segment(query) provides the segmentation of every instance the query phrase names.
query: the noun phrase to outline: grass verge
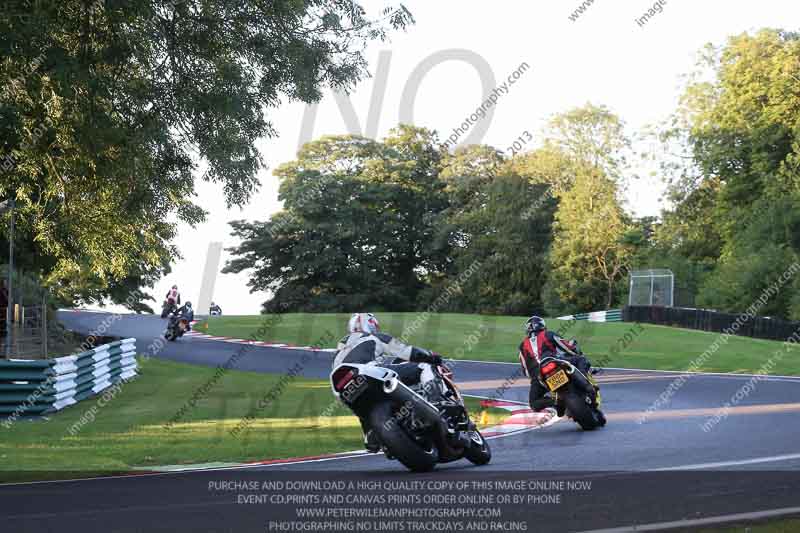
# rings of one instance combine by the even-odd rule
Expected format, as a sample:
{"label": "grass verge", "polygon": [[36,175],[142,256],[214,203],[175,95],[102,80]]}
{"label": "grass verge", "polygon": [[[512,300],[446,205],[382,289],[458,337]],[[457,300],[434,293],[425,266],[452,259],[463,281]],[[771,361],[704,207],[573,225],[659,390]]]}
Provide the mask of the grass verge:
{"label": "grass verge", "polygon": [[[585,352],[600,366],[670,370],[684,370],[719,338],[720,334],[645,324],[621,323],[568,322],[550,319],[547,325],[565,336],[578,338]],[[452,314],[431,314],[428,320],[407,336],[408,342],[437,351],[451,357],[489,361],[516,362],[518,345],[523,335],[523,317]],[[800,346],[795,345],[785,349],[780,342],[732,336],[700,367],[701,371],[756,373],[771,359],[773,363],[768,370],[770,374],[800,375]],[[292,314],[284,314],[259,340],[290,343],[300,345],[317,345],[320,339],[338,339],[344,334],[349,314]],[[212,317],[207,326],[200,324],[197,330],[214,335],[248,338],[254,335],[268,317],[262,316]],[[405,328],[413,324],[419,313],[383,313],[379,315],[383,330],[397,336],[403,336]],[[325,345],[332,348],[335,341]]]}
{"label": "grass verge", "polygon": [[[194,392],[212,379],[215,369],[152,359],[143,362],[141,376],[127,384],[108,404],[100,405],[98,396],[43,419],[18,421],[9,428],[0,428],[0,481],[17,481],[79,477],[126,472],[147,466],[250,461],[314,455],[362,449],[362,437],[358,419],[334,399],[327,381],[296,378],[288,383],[275,400],[259,411],[258,402],[271,392],[282,376],[235,371],[228,372],[179,420],[169,423]],[[505,412],[491,408],[487,421],[491,426],[509,415]],[[245,430],[232,435],[231,430],[253,411],[255,416]],[[478,400],[469,399],[469,407],[478,421]],[[89,421],[72,432],[82,418]]]}

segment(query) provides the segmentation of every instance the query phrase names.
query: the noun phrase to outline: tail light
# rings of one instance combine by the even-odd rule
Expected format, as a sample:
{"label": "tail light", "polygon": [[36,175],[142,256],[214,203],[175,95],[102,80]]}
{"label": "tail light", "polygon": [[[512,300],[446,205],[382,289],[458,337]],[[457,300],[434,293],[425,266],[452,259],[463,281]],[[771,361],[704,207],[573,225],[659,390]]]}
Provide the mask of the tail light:
{"label": "tail light", "polygon": [[551,373],[557,369],[557,366],[555,362],[551,361],[550,361],[542,367],[542,373],[546,375]]}
{"label": "tail light", "polygon": [[352,369],[344,367],[339,369],[333,374],[332,379],[334,383],[334,387],[337,392],[342,391],[349,383],[355,377],[355,373]]}

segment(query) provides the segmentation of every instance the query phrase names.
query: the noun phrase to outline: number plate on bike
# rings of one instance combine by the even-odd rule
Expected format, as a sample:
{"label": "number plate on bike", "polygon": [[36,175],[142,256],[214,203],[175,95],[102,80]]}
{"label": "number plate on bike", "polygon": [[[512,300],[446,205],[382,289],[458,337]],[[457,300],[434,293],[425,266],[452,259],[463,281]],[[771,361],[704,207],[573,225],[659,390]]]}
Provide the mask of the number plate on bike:
{"label": "number plate on bike", "polygon": [[567,375],[564,370],[560,370],[554,374],[550,376],[546,379],[546,383],[550,391],[554,391],[568,383],[568,379]]}

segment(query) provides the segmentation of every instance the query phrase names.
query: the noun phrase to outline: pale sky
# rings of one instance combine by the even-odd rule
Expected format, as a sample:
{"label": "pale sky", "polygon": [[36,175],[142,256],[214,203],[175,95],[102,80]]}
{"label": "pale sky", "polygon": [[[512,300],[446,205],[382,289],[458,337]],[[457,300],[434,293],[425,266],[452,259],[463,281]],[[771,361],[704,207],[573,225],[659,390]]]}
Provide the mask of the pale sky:
{"label": "pale sky", "polygon": [[[405,0],[417,23],[404,33],[393,33],[390,42],[370,44],[366,56],[374,75],[380,54],[389,57],[388,76],[376,131],[379,139],[399,122],[401,97],[412,71],[432,55],[453,49],[463,49],[486,60],[499,86],[523,61],[531,67],[498,101],[482,142],[504,150],[526,130],[535,136],[549,116],[590,102],[607,106],[627,123],[630,133],[664,119],[675,109],[682,85],[681,76],[693,70],[699,50],[708,42],[723,43],[727,36],[766,27],[797,29],[800,22],[798,3],[776,0],[747,1],[743,0],[667,0],[662,11],[641,28],[636,22],[654,3],[647,0],[597,0],[573,23],[569,18],[581,0],[514,1],[438,0]],[[228,222],[235,219],[264,220],[281,208],[277,198],[278,183],[271,170],[296,156],[305,104],[287,103],[267,113],[281,137],[262,140],[258,145],[269,168],[260,173],[261,189],[244,209],[226,209],[220,187],[198,181],[196,201],[210,213],[207,222],[195,228],[182,228],[178,243],[184,258],[173,263],[173,273],[158,283],[154,292],[159,304],[171,283],[178,283],[184,298],[197,302],[207,248],[210,241],[222,241],[226,248],[235,244]],[[476,68],[468,62],[452,60],[437,64],[419,83],[413,111],[414,124],[438,130],[442,141],[485,100]],[[222,307],[224,314],[256,314],[268,294],[248,292],[246,272],[239,275],[219,274],[213,299]],[[640,216],[660,213],[661,181],[649,178],[633,185],[626,195],[628,209]],[[312,135],[358,133],[349,130],[330,91],[320,104]],[[366,126],[373,89],[373,79],[366,79],[350,97],[362,129]],[[363,0],[362,4],[370,10],[382,2]],[[223,253],[221,268],[229,254]]]}

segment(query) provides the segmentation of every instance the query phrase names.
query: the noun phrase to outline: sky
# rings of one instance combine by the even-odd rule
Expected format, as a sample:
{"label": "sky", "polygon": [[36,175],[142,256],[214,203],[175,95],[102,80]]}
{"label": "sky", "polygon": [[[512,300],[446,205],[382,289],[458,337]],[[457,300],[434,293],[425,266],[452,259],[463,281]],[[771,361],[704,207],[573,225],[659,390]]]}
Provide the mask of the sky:
{"label": "sky", "polygon": [[[311,133],[314,138],[327,134],[370,133],[381,139],[402,120],[439,131],[442,141],[524,62],[530,67],[497,100],[492,113],[471,128],[486,130],[482,136],[469,139],[504,150],[527,131],[535,138],[527,145],[535,148],[538,135],[549,116],[589,103],[607,106],[625,121],[629,135],[667,118],[676,108],[684,83],[682,76],[694,70],[700,49],[707,43],[722,44],[729,36],[766,27],[797,29],[800,22],[800,5],[784,0],[701,0],[661,0],[661,11],[641,25],[638,21],[656,3],[648,0],[595,0],[574,21],[569,18],[582,4],[582,0],[537,1],[405,0],[417,23],[403,32],[392,33],[389,42],[370,43],[365,54],[374,75],[382,64],[385,84],[369,78],[361,82],[349,97],[359,125],[345,121],[331,90],[320,103]],[[182,227],[177,243],[183,256],[174,260],[172,273],[160,281],[152,292],[159,303],[173,282],[179,285],[184,299],[197,302],[209,242],[220,241],[227,248],[235,245],[228,223],[236,219],[265,220],[281,208],[277,196],[278,182],[271,172],[281,163],[295,159],[303,128],[311,125],[306,104],[285,101],[279,108],[268,110],[268,116],[280,134],[278,138],[264,139],[257,144],[268,167],[259,174],[261,188],[246,207],[226,209],[221,186],[198,181],[196,202],[209,212],[206,222],[194,228]],[[268,293],[250,293],[247,274],[218,274],[213,298],[227,314],[257,314]],[[626,191],[626,208],[637,216],[659,214],[664,186],[659,178],[644,175]],[[377,121],[376,132],[364,132],[375,90],[384,97],[371,122]],[[362,0],[362,5],[376,13],[383,1]],[[497,82],[484,91],[492,76]],[[221,269],[229,255],[223,251]]]}

